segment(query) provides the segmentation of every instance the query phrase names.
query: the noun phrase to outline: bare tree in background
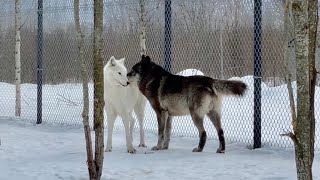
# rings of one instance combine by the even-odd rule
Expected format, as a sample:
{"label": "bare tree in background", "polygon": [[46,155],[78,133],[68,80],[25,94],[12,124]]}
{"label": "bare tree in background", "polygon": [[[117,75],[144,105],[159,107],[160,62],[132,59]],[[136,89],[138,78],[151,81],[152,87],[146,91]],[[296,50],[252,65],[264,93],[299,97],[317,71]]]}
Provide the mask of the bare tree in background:
{"label": "bare tree in background", "polygon": [[242,60],[241,48],[238,48],[242,45],[240,45],[241,41],[240,36],[240,32],[239,34],[240,28],[239,15],[242,9],[242,5],[241,0],[234,0],[233,3],[230,1],[228,2],[234,4],[232,5],[233,6],[230,12],[235,14],[233,16],[234,18],[231,25],[232,27],[230,39],[230,46],[229,44],[231,63],[230,61],[231,69],[231,76],[238,76],[239,73],[241,68],[240,68],[243,64],[241,58]]}
{"label": "bare tree in background", "polygon": [[225,79],[224,76],[224,42],[223,44],[224,37],[225,25],[226,14],[225,10],[223,10],[222,21],[220,24],[220,31],[219,36],[220,34],[219,40],[220,38],[220,45],[219,43],[220,49],[220,79]]}
{"label": "bare tree in background", "polygon": [[21,21],[21,0],[15,0],[15,77],[16,95],[15,114],[15,116],[21,116],[21,61],[20,57],[21,39],[20,35]]}
{"label": "bare tree in background", "polygon": [[140,47],[141,55],[145,55],[146,53],[146,19],[145,0],[139,0],[140,11],[139,12],[139,31]]}
{"label": "bare tree in background", "polygon": [[94,69],[93,75],[94,85],[94,120],[95,142],[95,158],[94,162],[96,171],[96,175],[94,179],[100,180],[102,173],[103,166],[104,150],[104,118],[103,114],[104,104],[104,92],[103,69],[103,59],[102,55],[103,43],[102,35],[103,31],[103,0],[94,0],[94,28],[93,51],[93,55],[94,61],[93,65]]}
{"label": "bare tree in background", "polygon": [[292,0],[292,7],[293,21],[295,36],[295,50],[297,66],[297,115],[296,124],[293,128],[294,132],[292,132],[285,134],[293,140],[295,147],[295,155],[298,180],[312,180],[312,168],[314,157],[315,116],[314,113],[314,101],[316,77],[315,61],[316,39],[318,15],[318,0]]}
{"label": "bare tree in background", "polygon": [[84,36],[81,30],[80,22],[79,7],[79,0],[74,0],[74,17],[76,32],[78,43],[79,54],[80,62],[79,61],[80,66],[82,82],[83,100],[84,106],[83,104],[83,109],[82,114],[84,130],[86,143],[87,161],[89,176],[90,180],[93,179],[97,179],[97,170],[93,156],[92,143],[89,122],[89,115],[88,117],[89,109],[89,103],[88,82],[88,73],[84,55]]}

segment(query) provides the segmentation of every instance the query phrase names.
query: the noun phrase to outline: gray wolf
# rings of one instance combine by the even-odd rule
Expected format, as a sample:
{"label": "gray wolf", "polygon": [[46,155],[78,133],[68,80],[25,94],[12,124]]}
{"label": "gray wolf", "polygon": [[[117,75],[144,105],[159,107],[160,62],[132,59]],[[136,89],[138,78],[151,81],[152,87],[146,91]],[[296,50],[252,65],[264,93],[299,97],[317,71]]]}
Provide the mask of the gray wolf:
{"label": "gray wolf", "polygon": [[140,142],[139,146],[146,147],[144,137],[144,129],[143,125],[144,117],[144,112],[146,103],[146,99],[139,90],[136,82],[129,83],[127,77],[127,69],[124,64],[125,58],[118,60],[113,56],[112,56],[104,67],[104,91],[105,111],[107,115],[108,134],[107,141],[107,145],[105,151],[108,152],[112,151],[112,136],[114,124],[117,116],[120,116],[124,125],[126,134],[126,139],[127,151],[130,153],[135,153],[136,151],[134,148],[132,143],[133,139],[133,129],[135,121],[132,115],[133,110],[134,111],[139,122],[140,132]]}
{"label": "gray wolf", "polygon": [[217,132],[219,140],[219,147],[216,152],[221,153],[225,153],[225,145],[224,132],[221,125],[221,111],[222,97],[225,95],[235,95],[242,96],[245,92],[247,88],[246,84],[240,81],[230,80],[220,80],[205,76],[198,75],[192,76],[183,76],[171,74],[160,66],[152,61],[149,56],[143,55],[141,61],[135,64],[127,75],[129,82],[138,82],[139,89],[149,101],[157,116],[158,126],[158,142],[156,146],[152,147],[152,150],[157,150],[168,149],[170,140],[172,116],[176,116],[191,115],[194,124],[197,128],[199,133],[199,142],[198,147],[194,148],[192,152],[202,152],[206,142],[207,135],[203,123],[204,116],[207,115],[213,124]]}

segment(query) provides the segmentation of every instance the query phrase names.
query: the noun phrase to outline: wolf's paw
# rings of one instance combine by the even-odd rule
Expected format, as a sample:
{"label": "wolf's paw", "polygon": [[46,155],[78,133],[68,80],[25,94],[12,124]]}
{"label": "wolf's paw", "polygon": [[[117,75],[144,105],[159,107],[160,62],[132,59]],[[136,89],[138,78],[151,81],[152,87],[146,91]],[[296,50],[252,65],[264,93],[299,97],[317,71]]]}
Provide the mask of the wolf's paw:
{"label": "wolf's paw", "polygon": [[148,147],[143,143],[142,143],[138,145],[140,146],[138,147],[146,147],[144,148]]}
{"label": "wolf's paw", "polygon": [[169,147],[168,146],[164,146],[160,149],[163,150],[168,150]]}
{"label": "wolf's paw", "polygon": [[151,148],[151,150],[156,151],[162,149],[158,146],[155,146]]}
{"label": "wolf's paw", "polygon": [[192,152],[202,152],[202,149],[198,148],[194,148]]}
{"label": "wolf's paw", "polygon": [[133,148],[128,148],[127,152],[133,154],[137,153],[135,152],[137,151]]}
{"label": "wolf's paw", "polygon": [[106,147],[105,152],[112,152],[112,148],[107,148]]}
{"label": "wolf's paw", "polygon": [[112,152],[112,145],[108,144],[107,145],[106,149],[105,147],[105,152]]}
{"label": "wolf's paw", "polygon": [[216,153],[225,153],[225,150],[217,149]]}

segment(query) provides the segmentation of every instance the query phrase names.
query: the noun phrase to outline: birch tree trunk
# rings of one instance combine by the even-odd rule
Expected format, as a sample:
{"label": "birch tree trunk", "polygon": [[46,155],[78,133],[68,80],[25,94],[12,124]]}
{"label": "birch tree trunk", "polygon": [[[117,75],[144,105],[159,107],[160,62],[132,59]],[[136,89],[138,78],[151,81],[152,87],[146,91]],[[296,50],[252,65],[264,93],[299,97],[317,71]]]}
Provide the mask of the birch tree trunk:
{"label": "birch tree trunk", "polygon": [[21,116],[21,63],[20,54],[21,40],[20,36],[21,22],[21,0],[15,0],[15,77],[16,95],[15,114],[15,116]]}
{"label": "birch tree trunk", "polygon": [[311,160],[310,165],[311,177],[312,175],[312,166],[314,158],[314,152],[315,130],[315,111],[314,107],[315,91],[317,76],[316,63],[315,65],[316,59],[317,40],[318,22],[318,0],[310,0],[308,4],[308,8],[309,22],[309,64],[309,69],[310,97],[309,95],[310,105],[309,111],[310,117],[310,131],[309,133],[311,138],[309,139],[310,143],[310,152]]}
{"label": "birch tree trunk", "polygon": [[81,30],[80,22],[79,7],[79,0],[74,0],[74,19],[75,23],[76,35],[78,43],[79,55],[80,60],[79,63],[81,71],[83,98],[83,104],[84,102],[82,114],[84,130],[86,143],[87,161],[89,176],[90,180],[94,179],[97,175],[96,167],[93,158],[92,142],[91,137],[89,122],[89,118],[88,114],[89,110],[89,105],[88,84],[88,73],[84,57],[84,36]]}
{"label": "birch tree trunk", "polygon": [[223,15],[222,18],[223,16],[223,20],[224,21],[220,22],[221,29],[220,27],[220,79],[224,79],[224,43],[223,45],[224,35],[223,37],[225,30],[225,20],[224,22],[225,16],[225,11]]}
{"label": "birch tree trunk", "polygon": [[291,136],[295,144],[295,154],[297,173],[298,180],[312,180],[312,167],[314,156],[314,138],[315,128],[314,105],[314,96],[316,75],[315,64],[315,58],[316,38],[318,14],[318,4],[317,0],[293,0],[292,5],[293,20],[295,35],[295,50],[297,66],[297,121],[296,128],[294,128],[294,134]]}
{"label": "birch tree trunk", "polygon": [[94,70],[93,78],[94,80],[94,120],[95,142],[95,163],[97,175],[94,179],[100,180],[102,173],[103,166],[104,150],[104,118],[103,114],[104,104],[104,96],[103,65],[103,59],[102,55],[103,43],[102,39],[103,27],[103,0],[94,0],[94,35],[93,46],[94,64],[93,62]]}
{"label": "birch tree trunk", "polygon": [[145,55],[146,53],[146,15],[145,4],[145,0],[139,0],[140,11],[139,12],[139,31],[140,47],[141,55]]}
{"label": "birch tree trunk", "polygon": [[287,72],[286,79],[288,92],[289,98],[290,107],[292,120],[292,125],[295,130],[296,126],[296,112],[294,99],[292,85],[292,69],[290,69],[289,46],[289,44],[288,43],[291,37],[291,29],[292,29],[290,17],[291,7],[291,0],[283,0],[284,14],[284,48],[284,63],[286,66]]}

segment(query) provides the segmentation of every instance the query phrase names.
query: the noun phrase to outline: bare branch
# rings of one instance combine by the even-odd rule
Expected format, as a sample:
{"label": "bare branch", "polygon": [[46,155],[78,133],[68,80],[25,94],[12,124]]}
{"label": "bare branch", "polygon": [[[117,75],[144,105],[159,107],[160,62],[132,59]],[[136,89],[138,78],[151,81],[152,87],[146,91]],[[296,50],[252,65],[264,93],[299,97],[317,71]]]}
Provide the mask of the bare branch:
{"label": "bare branch", "polygon": [[[151,9],[148,11],[146,11],[146,15],[147,15],[151,12],[159,9],[160,5],[161,6],[163,5],[160,3],[165,1],[160,1],[156,7],[152,9]],[[151,15],[152,16],[154,13]]]}
{"label": "bare branch", "polygon": [[97,168],[95,162],[94,164],[93,153],[91,135],[89,123],[89,115],[88,117],[89,110],[88,79],[88,74],[84,56],[84,36],[81,30],[80,19],[80,15],[79,8],[80,4],[79,0],[74,0],[74,17],[76,32],[76,38],[77,36],[79,54],[80,62],[79,61],[80,66],[82,82],[83,98],[83,107],[82,111],[83,123],[85,137],[86,147],[87,157],[87,161],[89,176],[90,179],[95,179],[93,178],[97,176]]}
{"label": "bare branch", "polygon": [[30,105],[26,100],[26,99],[22,97],[22,99],[24,102],[25,103],[28,105]]}
{"label": "bare branch", "polygon": [[69,99],[68,99],[60,94],[57,95],[61,97],[64,99],[57,99],[63,102],[70,104],[68,105],[79,106],[79,104]]}
{"label": "bare branch", "polygon": [[124,3],[119,1],[115,1],[113,2],[119,6],[121,6],[121,8],[124,8],[129,10],[138,12],[139,11],[135,8],[131,8],[131,6],[129,7],[125,5],[134,4],[132,3]]}
{"label": "bare branch", "polygon": [[290,44],[294,41],[294,38],[290,37],[291,32],[289,31],[292,29],[291,26],[290,16],[291,6],[291,1],[289,0],[284,0],[283,2],[284,16],[284,28],[285,36],[284,34],[285,40],[283,45],[284,51],[284,61],[286,68],[287,72],[286,77],[286,82],[288,91],[290,107],[292,119],[292,124],[294,132],[296,130],[297,118],[295,104],[292,86],[292,69],[290,68],[290,64],[291,62],[289,56],[290,56],[289,51]]}
{"label": "bare branch", "polygon": [[[20,30],[22,28],[30,17],[30,16],[33,11],[31,9],[30,11],[22,24],[21,23]],[[32,7],[34,7],[34,4],[35,0],[33,0],[32,3]],[[22,7],[24,3],[24,1],[21,6]]]}
{"label": "bare branch", "polygon": [[298,143],[298,141],[294,133],[290,132],[285,133],[279,135],[281,136],[285,136],[288,137],[292,139],[295,145],[299,144]]}

